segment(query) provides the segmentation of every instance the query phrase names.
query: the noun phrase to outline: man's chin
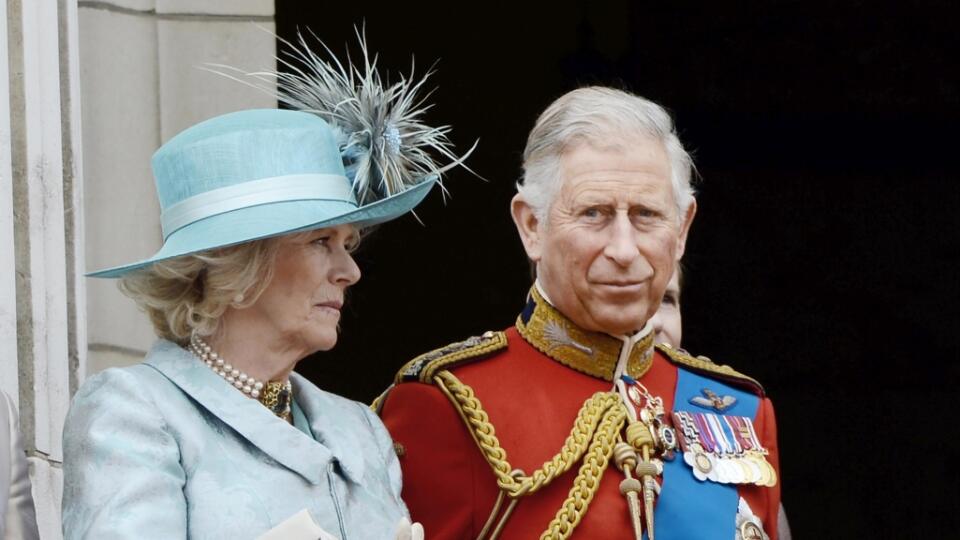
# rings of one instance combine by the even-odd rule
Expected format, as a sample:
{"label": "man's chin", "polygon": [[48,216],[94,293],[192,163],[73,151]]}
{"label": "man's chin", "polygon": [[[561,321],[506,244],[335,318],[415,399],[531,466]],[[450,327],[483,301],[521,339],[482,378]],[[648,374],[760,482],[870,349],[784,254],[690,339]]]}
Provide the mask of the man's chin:
{"label": "man's chin", "polygon": [[593,330],[617,336],[624,335],[630,335],[642,329],[646,323],[645,311],[640,312],[638,315],[625,317],[622,311],[604,316],[604,314],[598,314],[592,318],[592,322]]}

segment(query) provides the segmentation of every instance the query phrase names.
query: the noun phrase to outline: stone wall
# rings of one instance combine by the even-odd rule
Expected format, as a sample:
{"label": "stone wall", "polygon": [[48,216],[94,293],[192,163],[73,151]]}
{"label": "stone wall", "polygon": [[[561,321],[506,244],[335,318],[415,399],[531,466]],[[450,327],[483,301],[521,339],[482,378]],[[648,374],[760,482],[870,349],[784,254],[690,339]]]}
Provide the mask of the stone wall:
{"label": "stone wall", "polygon": [[106,367],[137,362],[153,338],[145,317],[117,291],[114,282],[83,278],[83,272],[148,257],[160,244],[158,211],[149,164],[150,155],[161,143],[189,125],[218,114],[246,108],[275,106],[273,98],[201,69],[207,63],[221,63],[249,70],[274,68],[273,2],[269,0],[4,0],[0,2],[0,387],[18,402],[42,539],[60,539],[60,504],[62,493],[61,429],[71,396],[88,375]]}

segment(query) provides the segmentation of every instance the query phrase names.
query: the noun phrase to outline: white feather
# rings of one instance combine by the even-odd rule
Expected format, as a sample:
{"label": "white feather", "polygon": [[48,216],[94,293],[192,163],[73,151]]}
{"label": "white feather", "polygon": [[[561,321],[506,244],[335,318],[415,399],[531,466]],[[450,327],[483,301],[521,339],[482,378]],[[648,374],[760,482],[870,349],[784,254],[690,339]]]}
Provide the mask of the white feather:
{"label": "white feather", "polygon": [[213,65],[211,71],[245,83],[271,93],[275,82],[275,95],[280,102],[294,109],[316,114],[333,126],[346,170],[361,205],[397,194],[434,176],[445,192],[442,175],[452,168],[462,164],[476,147],[477,142],[463,155],[457,156],[449,138],[450,126],[430,127],[423,122],[424,113],[432,106],[425,102],[431,92],[424,93],[424,86],[432,71],[417,80],[413,63],[409,75],[392,84],[385,83],[377,68],[377,55],[371,57],[366,42],[365,32],[357,29],[356,34],[363,56],[361,65],[354,65],[348,56],[344,65],[321,40],[310,33],[322,49],[323,57],[313,51],[301,32],[295,45],[278,37],[290,50],[276,59],[285,71],[245,73],[229,66]]}

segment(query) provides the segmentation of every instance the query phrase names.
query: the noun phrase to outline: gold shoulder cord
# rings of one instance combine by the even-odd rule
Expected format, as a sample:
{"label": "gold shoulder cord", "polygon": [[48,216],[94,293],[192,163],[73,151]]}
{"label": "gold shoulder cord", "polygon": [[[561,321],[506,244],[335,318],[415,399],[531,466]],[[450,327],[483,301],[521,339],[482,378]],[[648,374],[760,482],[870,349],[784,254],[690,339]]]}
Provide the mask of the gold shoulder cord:
{"label": "gold shoulder cord", "polygon": [[536,492],[570,469],[583,458],[580,468],[566,499],[541,536],[541,540],[568,538],[581,520],[598,488],[603,474],[609,464],[616,443],[621,440],[620,432],[625,423],[627,412],[619,396],[611,392],[598,392],[586,401],[578,413],[575,423],[560,452],[527,477],[522,471],[513,469],[495,434],[495,430],[474,391],[447,370],[437,370],[432,379],[453,404],[468,427],[473,438],[496,476],[501,491],[490,517],[477,539],[485,539],[501,507],[505,495],[512,501],[487,540],[497,538],[519,499]]}

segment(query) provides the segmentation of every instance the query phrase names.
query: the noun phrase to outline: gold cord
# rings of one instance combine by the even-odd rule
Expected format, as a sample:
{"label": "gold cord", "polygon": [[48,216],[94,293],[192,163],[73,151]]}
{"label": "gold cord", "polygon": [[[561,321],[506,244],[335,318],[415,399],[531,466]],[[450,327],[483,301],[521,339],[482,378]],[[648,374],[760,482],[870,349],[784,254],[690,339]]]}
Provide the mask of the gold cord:
{"label": "gold cord", "polygon": [[570,469],[586,455],[567,498],[540,538],[568,538],[581,519],[597,490],[627,416],[627,412],[618,395],[611,392],[598,392],[586,401],[578,413],[575,423],[560,452],[528,476],[511,474],[514,470],[507,458],[506,450],[501,447],[489,418],[472,389],[447,370],[441,370],[434,374],[434,381],[453,404],[467,426],[479,449],[495,474],[500,489],[510,498],[516,499],[536,492]]}
{"label": "gold cord", "polygon": [[587,510],[600,484],[603,474],[608,466],[616,443],[620,440],[619,433],[624,424],[627,413],[621,402],[617,401],[616,405],[606,410],[597,435],[592,442],[568,496],[555,516],[541,536],[540,540],[564,539],[569,538]]}

